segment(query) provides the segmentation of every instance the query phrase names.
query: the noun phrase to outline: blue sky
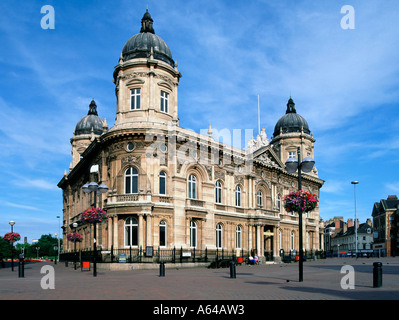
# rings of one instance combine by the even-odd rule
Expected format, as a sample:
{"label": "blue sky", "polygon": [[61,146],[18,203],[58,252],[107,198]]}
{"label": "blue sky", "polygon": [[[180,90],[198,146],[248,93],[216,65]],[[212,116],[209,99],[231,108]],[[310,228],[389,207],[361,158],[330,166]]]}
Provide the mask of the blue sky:
{"label": "blue sky", "polygon": [[[357,179],[357,216],[362,223],[371,216],[373,203],[392,194],[399,194],[398,164],[399,138],[399,58],[399,8],[394,0],[376,1],[335,0],[317,1],[160,0],[154,1],[117,0],[113,1],[16,0],[0,2],[0,236],[10,230],[9,220],[17,221],[13,229],[31,242],[43,234],[58,233],[57,215],[62,215],[62,194],[57,185],[71,161],[70,138],[79,119],[86,115],[92,97],[96,100],[99,114],[111,128],[115,120],[116,102],[112,75],[125,42],[140,30],[140,22],[147,6],[154,20],[155,33],[167,42],[182,74],[179,89],[179,108],[180,126],[199,132],[210,124],[217,129],[253,129],[257,134],[257,94],[260,98],[261,125],[270,137],[279,118],[284,115],[288,98],[292,95],[298,113],[305,117],[316,139],[315,159],[320,178],[326,181],[320,196],[320,216],[325,219],[340,216],[354,219],[354,189],[350,182]],[[43,5],[53,5],[55,12],[55,29],[42,30],[40,22],[43,16],[40,11]],[[351,5],[355,11],[355,29],[341,29],[342,5]]]}

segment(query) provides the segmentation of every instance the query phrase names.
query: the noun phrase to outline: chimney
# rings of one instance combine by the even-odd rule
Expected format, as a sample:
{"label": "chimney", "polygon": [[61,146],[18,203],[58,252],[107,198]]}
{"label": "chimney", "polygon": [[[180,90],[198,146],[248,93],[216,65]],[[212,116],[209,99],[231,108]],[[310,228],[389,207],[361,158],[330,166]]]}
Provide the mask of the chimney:
{"label": "chimney", "polygon": [[397,195],[388,195],[387,200],[398,200],[398,199]]}
{"label": "chimney", "polygon": [[353,227],[353,219],[348,219],[347,225],[348,223],[348,228]]}
{"label": "chimney", "polygon": [[366,221],[367,225],[369,225],[371,228],[372,224],[371,220],[369,217]]}

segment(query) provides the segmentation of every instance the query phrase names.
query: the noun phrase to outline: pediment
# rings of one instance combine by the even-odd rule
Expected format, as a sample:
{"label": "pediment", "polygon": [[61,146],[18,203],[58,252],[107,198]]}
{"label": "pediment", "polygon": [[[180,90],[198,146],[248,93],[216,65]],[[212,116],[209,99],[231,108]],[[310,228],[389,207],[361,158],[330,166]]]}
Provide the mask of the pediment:
{"label": "pediment", "polygon": [[285,168],[285,166],[278,157],[271,147],[269,145],[255,151],[253,154],[253,161],[259,164],[269,167],[273,167],[283,169]]}

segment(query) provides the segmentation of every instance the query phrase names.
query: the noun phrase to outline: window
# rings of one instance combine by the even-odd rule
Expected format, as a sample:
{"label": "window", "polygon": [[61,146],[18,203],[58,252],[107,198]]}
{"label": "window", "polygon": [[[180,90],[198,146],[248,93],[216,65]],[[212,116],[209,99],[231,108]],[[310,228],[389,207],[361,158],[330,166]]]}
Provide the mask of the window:
{"label": "window", "polygon": [[196,248],[197,246],[197,227],[196,223],[192,220],[191,222],[190,220],[190,247],[192,248]]}
{"label": "window", "polygon": [[131,193],[135,194],[138,193],[138,171],[136,168],[132,167],[131,167],[127,169],[125,173],[125,193],[127,194],[131,194]]}
{"label": "window", "polygon": [[288,152],[288,158],[296,158],[296,152],[294,151],[290,151],[292,152]]}
{"label": "window", "polygon": [[159,175],[159,194],[164,195],[166,195],[166,173],[163,171],[161,171]]}
{"label": "window", "polygon": [[294,250],[295,245],[294,241],[295,243],[295,236],[294,231],[291,231],[291,250]]}
{"label": "window", "polygon": [[276,204],[279,211],[281,211],[281,198],[279,194],[278,194],[276,198]]}
{"label": "window", "polygon": [[129,247],[132,246],[138,246],[138,224],[137,219],[133,217],[130,217],[125,220],[125,246]]}
{"label": "window", "polygon": [[136,110],[140,109],[140,105],[141,105],[140,101],[141,89],[131,89],[131,110]]}
{"label": "window", "polygon": [[188,197],[191,199],[197,199],[197,179],[195,175],[191,174],[189,177],[188,182]]}
{"label": "window", "polygon": [[166,234],[167,236],[166,227],[166,223],[164,220],[160,222],[159,229],[159,243],[160,247],[166,247]]}
{"label": "window", "polygon": [[241,189],[239,185],[238,184],[235,188],[235,205],[238,207],[242,206],[241,205]]}
{"label": "window", "polygon": [[163,91],[161,91],[160,107],[160,111],[163,112],[168,113],[168,106],[169,94]]}
{"label": "window", "polygon": [[223,229],[221,223],[218,223],[216,227],[216,248],[221,249],[222,247],[222,233]]}
{"label": "window", "polygon": [[260,208],[264,207],[263,206],[263,194],[261,190],[258,190],[257,193],[257,206]]}
{"label": "window", "polygon": [[222,202],[222,185],[220,181],[217,181],[215,187],[215,202],[219,204],[223,203]]}
{"label": "window", "polygon": [[237,226],[236,229],[236,247],[237,249],[241,249],[242,247],[242,230],[241,226]]}

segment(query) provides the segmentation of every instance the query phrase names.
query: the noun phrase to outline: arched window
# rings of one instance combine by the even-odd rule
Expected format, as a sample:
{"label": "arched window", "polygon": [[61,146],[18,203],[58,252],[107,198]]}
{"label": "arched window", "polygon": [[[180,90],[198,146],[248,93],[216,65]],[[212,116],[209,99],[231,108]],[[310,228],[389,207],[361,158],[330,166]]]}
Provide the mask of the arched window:
{"label": "arched window", "polygon": [[163,171],[161,171],[159,175],[159,194],[164,195],[166,195],[166,173]]}
{"label": "arched window", "polygon": [[236,185],[235,190],[235,206],[240,207],[241,205],[241,189],[239,185]]}
{"label": "arched window", "polygon": [[263,206],[263,194],[261,190],[258,190],[257,193],[257,206],[260,208],[264,207]]}
{"label": "arched window", "polygon": [[162,220],[159,225],[159,243],[160,247],[166,247],[167,245],[167,228],[166,230],[167,225],[165,221],[163,220]]}
{"label": "arched window", "polygon": [[191,220],[190,223],[190,247],[192,248],[196,248],[197,246],[197,226],[195,222],[196,221]]}
{"label": "arched window", "polygon": [[215,202],[219,204],[223,203],[222,202],[222,185],[220,181],[216,181],[215,188]]}
{"label": "arched window", "polygon": [[241,249],[242,247],[242,230],[241,226],[238,225],[236,228],[236,247],[237,249]]}
{"label": "arched window", "polygon": [[132,194],[138,193],[138,171],[135,167],[131,167],[127,169],[125,173],[125,193],[127,194],[134,193]]}
{"label": "arched window", "polygon": [[125,220],[125,237],[124,235],[125,241],[125,246],[129,247],[134,246],[132,247],[138,246],[138,223],[137,219],[133,217],[130,217]]}
{"label": "arched window", "polygon": [[219,250],[220,249],[223,247],[223,243],[222,239],[223,235],[223,228],[221,223],[218,223],[216,227],[216,246]]}
{"label": "arched window", "polygon": [[188,184],[188,198],[193,199],[197,199],[197,179],[195,175],[191,174],[189,175]]}

